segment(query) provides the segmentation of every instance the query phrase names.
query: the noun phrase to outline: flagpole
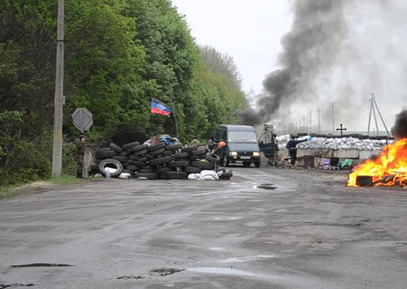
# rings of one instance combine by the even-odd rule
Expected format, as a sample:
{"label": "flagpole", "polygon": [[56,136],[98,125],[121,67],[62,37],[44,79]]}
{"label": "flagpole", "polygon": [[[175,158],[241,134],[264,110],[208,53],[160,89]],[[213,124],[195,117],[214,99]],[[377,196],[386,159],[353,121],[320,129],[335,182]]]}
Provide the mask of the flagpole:
{"label": "flagpole", "polygon": [[174,117],[175,124],[176,134],[176,138],[179,139],[179,133],[177,120],[176,115],[176,108],[174,103],[173,98],[171,98],[172,102],[172,109]]}

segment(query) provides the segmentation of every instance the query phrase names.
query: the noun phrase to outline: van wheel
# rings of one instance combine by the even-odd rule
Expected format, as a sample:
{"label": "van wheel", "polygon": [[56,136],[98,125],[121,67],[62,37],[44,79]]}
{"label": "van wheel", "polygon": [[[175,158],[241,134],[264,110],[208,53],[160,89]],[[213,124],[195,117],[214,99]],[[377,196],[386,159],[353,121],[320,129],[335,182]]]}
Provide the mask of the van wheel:
{"label": "van wheel", "polygon": [[255,167],[258,168],[260,167],[260,162],[255,162]]}
{"label": "van wheel", "polygon": [[225,153],[223,157],[222,164],[223,166],[228,167],[229,165],[229,160],[228,162],[227,157]]}

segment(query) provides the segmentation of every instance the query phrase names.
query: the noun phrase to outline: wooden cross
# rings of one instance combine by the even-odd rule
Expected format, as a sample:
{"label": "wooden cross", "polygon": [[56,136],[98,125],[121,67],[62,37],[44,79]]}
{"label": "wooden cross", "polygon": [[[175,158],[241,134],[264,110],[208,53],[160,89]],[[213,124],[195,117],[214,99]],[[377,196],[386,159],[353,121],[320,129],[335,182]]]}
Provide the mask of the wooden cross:
{"label": "wooden cross", "polygon": [[347,130],[347,128],[343,128],[343,124],[340,124],[340,128],[335,129],[338,131],[340,130],[341,132],[341,137],[343,135],[343,131],[346,130]]}

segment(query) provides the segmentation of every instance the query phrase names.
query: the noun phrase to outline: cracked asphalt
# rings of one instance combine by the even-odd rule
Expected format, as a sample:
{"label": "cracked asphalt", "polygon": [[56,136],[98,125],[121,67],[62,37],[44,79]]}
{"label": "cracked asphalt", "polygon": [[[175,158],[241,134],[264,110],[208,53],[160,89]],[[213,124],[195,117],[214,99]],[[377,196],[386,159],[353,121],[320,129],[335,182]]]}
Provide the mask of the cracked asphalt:
{"label": "cracked asphalt", "polygon": [[245,288],[407,288],[407,190],[402,188],[345,188],[347,173],[334,171],[292,170],[263,166],[259,168],[233,167],[234,176],[228,181],[148,180],[135,180],[85,181],[79,185],[33,188],[30,193],[0,201],[0,288],[144,288],[148,289],[165,288]]}

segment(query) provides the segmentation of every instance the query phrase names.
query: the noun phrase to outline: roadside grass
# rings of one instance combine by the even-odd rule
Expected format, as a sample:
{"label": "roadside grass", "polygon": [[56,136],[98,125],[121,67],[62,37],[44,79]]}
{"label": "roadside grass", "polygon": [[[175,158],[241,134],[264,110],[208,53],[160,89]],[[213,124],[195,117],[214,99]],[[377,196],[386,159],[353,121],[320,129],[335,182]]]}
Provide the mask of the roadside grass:
{"label": "roadside grass", "polygon": [[41,187],[46,187],[57,186],[62,185],[77,184],[83,181],[85,179],[79,179],[73,176],[69,175],[62,175],[59,177],[54,177],[44,180],[36,181],[27,183],[23,183],[6,186],[0,187],[0,199],[4,199],[12,197],[18,195],[22,194],[29,193],[34,190],[38,187],[43,186]]}

